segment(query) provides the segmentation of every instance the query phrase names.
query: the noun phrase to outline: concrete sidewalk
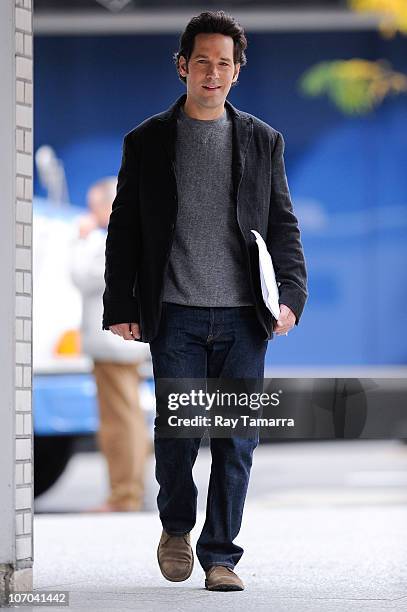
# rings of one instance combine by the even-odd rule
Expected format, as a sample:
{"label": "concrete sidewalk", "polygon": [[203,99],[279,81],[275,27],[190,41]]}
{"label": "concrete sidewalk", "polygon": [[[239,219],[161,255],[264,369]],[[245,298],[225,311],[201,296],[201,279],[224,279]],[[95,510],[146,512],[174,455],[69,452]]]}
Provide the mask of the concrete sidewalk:
{"label": "concrete sidewalk", "polygon": [[[260,445],[256,452],[241,531],[236,541],[246,550],[236,569],[246,585],[245,592],[213,593],[204,590],[204,574],[197,560],[190,580],[182,583],[168,583],[160,573],[156,558],[156,550],[161,531],[155,503],[154,462],[150,463],[147,481],[146,512],[108,515],[90,514],[50,514],[50,509],[60,510],[85,507],[103,496],[104,471],[99,457],[89,454],[76,457],[65,479],[38,504],[43,514],[36,515],[34,521],[34,589],[69,590],[71,608],[78,610],[122,610],[206,612],[216,607],[247,612],[252,609],[280,612],[373,612],[381,610],[407,610],[407,447],[399,442],[367,440]],[[194,468],[194,479],[198,487],[198,518],[192,536],[194,547],[203,524],[210,463],[209,449],[202,448]]]}
{"label": "concrete sidewalk", "polygon": [[[366,505],[358,503],[344,503],[307,506],[299,502],[297,506],[277,507],[264,501],[246,504],[244,525],[236,541],[244,546],[246,551],[236,569],[246,584],[245,592],[213,593],[204,590],[204,574],[197,560],[191,578],[183,583],[169,583],[161,576],[156,559],[156,547],[161,532],[157,514],[152,512],[108,515],[42,515],[35,517],[35,548],[34,589],[65,590],[70,591],[70,607],[79,610],[149,610],[206,611],[216,606],[228,610],[242,610],[255,609],[291,612],[304,611],[321,612],[352,611],[407,610],[407,512],[404,505]],[[192,537],[194,546],[205,516],[200,512]]]}

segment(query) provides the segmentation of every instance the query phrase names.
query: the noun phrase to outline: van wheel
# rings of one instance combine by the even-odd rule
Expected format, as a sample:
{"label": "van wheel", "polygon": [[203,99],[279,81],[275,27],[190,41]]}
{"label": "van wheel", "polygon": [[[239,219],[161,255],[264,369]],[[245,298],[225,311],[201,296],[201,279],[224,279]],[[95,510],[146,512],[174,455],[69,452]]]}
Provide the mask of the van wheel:
{"label": "van wheel", "polygon": [[34,497],[37,497],[49,489],[59,478],[65,469],[72,455],[74,437],[65,435],[46,436],[34,435]]}

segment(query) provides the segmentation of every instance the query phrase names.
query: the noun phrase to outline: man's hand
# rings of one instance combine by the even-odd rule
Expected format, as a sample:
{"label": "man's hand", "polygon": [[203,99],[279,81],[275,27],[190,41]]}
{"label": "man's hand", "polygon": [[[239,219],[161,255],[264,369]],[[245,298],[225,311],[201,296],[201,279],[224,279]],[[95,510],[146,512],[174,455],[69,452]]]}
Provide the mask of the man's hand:
{"label": "man's hand", "polygon": [[278,335],[285,335],[294,327],[296,320],[296,316],[289,307],[283,304],[280,304],[280,315],[274,327],[274,332]]}
{"label": "man's hand", "polygon": [[123,323],[121,324],[117,324],[109,326],[109,330],[113,333],[120,336],[126,340],[133,340],[140,339],[140,329],[138,323]]}
{"label": "man's hand", "polygon": [[82,215],[79,221],[79,237],[83,239],[87,237],[90,233],[98,227],[97,220],[95,216],[91,213],[87,213],[89,214]]}

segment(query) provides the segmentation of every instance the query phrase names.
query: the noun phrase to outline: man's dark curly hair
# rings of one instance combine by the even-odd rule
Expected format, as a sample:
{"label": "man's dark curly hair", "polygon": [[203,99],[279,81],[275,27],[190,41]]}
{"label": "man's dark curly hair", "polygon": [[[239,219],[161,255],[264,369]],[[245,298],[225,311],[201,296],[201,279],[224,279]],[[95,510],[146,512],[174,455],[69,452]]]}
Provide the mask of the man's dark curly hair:
{"label": "man's dark curly hair", "polygon": [[193,51],[195,35],[202,33],[217,33],[229,36],[233,39],[234,45],[234,64],[239,63],[242,68],[246,63],[245,49],[247,48],[247,40],[243,28],[232,16],[227,14],[223,11],[206,11],[194,17],[190,20],[180,38],[179,49],[173,56],[179,77],[185,84],[187,79],[179,74],[179,60],[182,55],[186,59],[187,65]]}

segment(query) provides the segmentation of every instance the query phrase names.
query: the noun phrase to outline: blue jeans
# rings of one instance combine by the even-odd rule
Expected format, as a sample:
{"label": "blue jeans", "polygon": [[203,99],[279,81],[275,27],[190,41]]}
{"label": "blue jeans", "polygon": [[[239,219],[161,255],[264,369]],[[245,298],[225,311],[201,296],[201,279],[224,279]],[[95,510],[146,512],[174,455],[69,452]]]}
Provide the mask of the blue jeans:
{"label": "blue jeans", "polygon": [[[263,382],[264,372],[264,362],[267,345],[255,313],[254,306],[232,307],[193,307],[164,302],[158,335],[150,344],[155,378],[193,378],[197,379],[214,378],[253,378]],[[196,547],[197,558],[205,571],[213,565],[236,566],[243,553],[243,548],[233,543],[240,529],[252,462],[253,452],[259,441],[258,435],[251,438],[234,437],[224,438],[210,438],[210,447],[212,460],[206,510],[206,519]],[[200,444],[201,438],[163,438],[155,435],[156,478],[160,487],[157,501],[160,519],[165,530],[172,535],[180,535],[190,532],[196,523],[197,491],[192,472]]]}

